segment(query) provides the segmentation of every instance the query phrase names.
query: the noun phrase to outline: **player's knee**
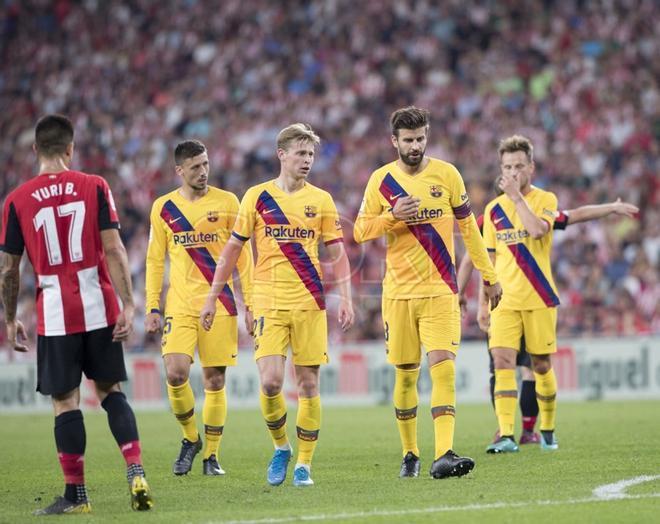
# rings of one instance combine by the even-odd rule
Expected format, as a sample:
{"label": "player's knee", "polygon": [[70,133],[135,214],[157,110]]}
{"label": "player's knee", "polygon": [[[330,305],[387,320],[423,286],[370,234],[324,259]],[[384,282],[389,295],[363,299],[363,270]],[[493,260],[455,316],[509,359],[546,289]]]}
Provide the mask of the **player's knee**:
{"label": "player's knee", "polygon": [[280,393],[283,384],[283,380],[278,377],[265,377],[262,381],[262,387],[263,393],[267,396],[274,396]]}
{"label": "player's knee", "polygon": [[299,396],[305,397],[309,398],[317,396],[319,394],[318,389],[318,385],[316,381],[308,380],[310,381],[301,381],[298,385],[298,390]]}
{"label": "player's knee", "polygon": [[549,357],[535,357],[533,360],[533,369],[535,373],[540,374],[545,374],[549,372],[551,368],[551,361]]}
{"label": "player's knee", "polygon": [[188,374],[187,370],[182,369],[178,368],[174,368],[172,369],[167,369],[167,382],[172,386],[180,386],[184,384],[188,379]]}
{"label": "player's knee", "polygon": [[225,384],[225,379],[224,374],[220,375],[221,374],[208,377],[204,377],[204,389],[211,391],[218,391],[224,388]]}

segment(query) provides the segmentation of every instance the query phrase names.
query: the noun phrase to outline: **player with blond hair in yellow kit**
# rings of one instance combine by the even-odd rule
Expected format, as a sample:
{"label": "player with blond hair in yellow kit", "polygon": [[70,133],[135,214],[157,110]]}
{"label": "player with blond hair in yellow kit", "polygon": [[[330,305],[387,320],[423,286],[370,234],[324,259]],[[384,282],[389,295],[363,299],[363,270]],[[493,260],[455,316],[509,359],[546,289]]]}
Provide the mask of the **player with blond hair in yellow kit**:
{"label": "player with blond hair in yellow kit", "polygon": [[262,412],[275,447],[273,458],[268,466],[267,479],[270,485],[279,485],[285,480],[288,464],[292,453],[286,430],[287,409],[282,389],[287,351],[291,345],[298,392],[298,413],[296,423],[298,454],[293,481],[294,486],[309,486],[313,484],[310,474],[311,463],[319,433],[321,418],[319,387],[319,366],[327,362],[327,323],[324,292],[318,255],[318,243],[323,240],[333,261],[334,273],[341,295],[337,318],[345,330],[353,323],[354,315],[351,302],[349,262],[343,244],[343,236],[337,211],[331,195],[307,182],[319,138],[309,125],[297,123],[284,128],[277,137],[277,153],[281,168],[278,178],[249,188],[243,198],[234,230],[218,262],[212,288],[201,314],[202,325],[211,330],[216,307],[215,294],[225,285],[244,243],[254,237],[257,254],[253,288],[255,356],[261,383],[260,397]]}
{"label": "player with blond hair in yellow kit", "polygon": [[484,213],[484,240],[500,277],[504,292],[502,302],[496,311],[491,312],[489,347],[494,361],[495,375],[494,398],[500,438],[487,447],[488,454],[519,451],[513,436],[517,399],[516,358],[522,336],[530,355],[536,383],[535,389],[540,411],[541,449],[552,450],[559,448],[554,434],[555,424],[557,383],[550,356],[556,352],[556,326],[559,298],[552,275],[550,260],[553,224],[557,215],[557,199],[554,194],[531,185],[534,167],[532,143],[524,136],[515,135],[501,141],[499,148],[501,175],[499,187],[504,193],[486,205]]}
{"label": "player with blond hair in yellow kit", "polygon": [[[207,150],[200,141],[188,140],[177,145],[174,153],[176,174],[181,178],[181,187],[159,198],[153,204],[150,217],[151,225],[146,264],[146,308],[145,329],[151,333],[161,332],[161,315],[164,320],[161,345],[166,373],[168,395],[173,412],[182,429],[183,437],[180,453],[173,466],[175,476],[189,473],[195,456],[203,446],[197,428],[195,414],[195,398],[188,378],[196,347],[203,370],[204,399],[203,420],[206,445],[204,451],[203,474],[213,476],[225,474],[218,462],[219,448],[227,413],[225,386],[226,367],[236,365],[238,332],[237,311],[232,282],[226,285],[214,296],[219,303],[214,329],[210,333],[201,328],[199,314],[209,291],[215,268],[215,261],[230,236],[238,212],[239,202],[233,193],[208,185],[209,165]],[[250,291],[253,262],[251,251],[248,246],[242,251],[238,268],[246,308],[246,323],[251,328]],[[160,300],[167,255],[170,262],[170,275],[164,315],[161,314]]]}
{"label": "player with blond hair in yellow kit", "polygon": [[473,459],[458,456],[452,449],[455,425],[455,358],[460,342],[460,316],[454,260],[453,229],[456,218],[468,252],[485,281],[484,289],[493,309],[500,300],[501,290],[471,209],[462,177],[454,165],[425,155],[429,131],[429,112],[412,106],[396,110],[391,117],[392,143],[398,153],[398,159],[376,170],[370,177],[353,235],[358,243],[383,236],[387,237],[386,274],[383,284],[382,311],[388,362],[395,366],[394,406],[403,452],[400,477],[415,477],[419,476],[420,462],[417,441],[417,387],[421,357],[421,345],[426,349],[432,383],[431,406],[435,435],[435,458],[430,471],[431,477],[440,478],[465,475],[475,467]]}

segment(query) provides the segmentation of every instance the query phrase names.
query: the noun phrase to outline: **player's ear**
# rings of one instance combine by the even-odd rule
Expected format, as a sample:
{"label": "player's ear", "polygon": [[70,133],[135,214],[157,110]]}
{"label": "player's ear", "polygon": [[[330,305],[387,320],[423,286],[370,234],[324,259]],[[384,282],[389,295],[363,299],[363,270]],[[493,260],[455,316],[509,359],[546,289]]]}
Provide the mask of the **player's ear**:
{"label": "player's ear", "polygon": [[391,142],[394,148],[397,149],[398,149],[398,139],[396,135],[392,134],[391,137]]}
{"label": "player's ear", "polygon": [[66,148],[65,152],[67,156],[71,159],[73,157],[74,147],[74,142],[71,142]]}

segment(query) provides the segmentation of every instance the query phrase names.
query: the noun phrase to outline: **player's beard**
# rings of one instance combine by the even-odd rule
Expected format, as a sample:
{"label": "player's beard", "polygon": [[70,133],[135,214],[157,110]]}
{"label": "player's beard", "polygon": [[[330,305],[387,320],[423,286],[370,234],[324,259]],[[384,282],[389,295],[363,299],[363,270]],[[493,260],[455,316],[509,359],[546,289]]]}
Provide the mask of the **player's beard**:
{"label": "player's beard", "polygon": [[420,152],[417,158],[413,159],[410,155],[403,154],[401,150],[399,150],[399,156],[403,163],[411,167],[417,167],[422,161],[424,157],[425,153],[425,149]]}

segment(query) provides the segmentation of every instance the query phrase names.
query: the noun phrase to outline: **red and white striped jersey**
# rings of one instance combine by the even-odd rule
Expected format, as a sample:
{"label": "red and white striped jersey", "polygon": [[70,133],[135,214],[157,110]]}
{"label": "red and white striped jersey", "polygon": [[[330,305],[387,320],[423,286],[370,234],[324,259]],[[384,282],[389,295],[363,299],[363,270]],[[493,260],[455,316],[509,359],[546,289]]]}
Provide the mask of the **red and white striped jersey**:
{"label": "red and white striped jersey", "polygon": [[36,275],[36,295],[38,318],[38,335],[57,336],[90,331],[113,325],[116,321],[119,310],[118,301],[112,286],[103,249],[100,230],[119,228],[118,216],[109,186],[101,177],[74,171],[64,171],[56,174],[42,174],[21,185],[9,194],[5,200],[0,238],[0,249],[10,254],[21,255],[25,249]]}

